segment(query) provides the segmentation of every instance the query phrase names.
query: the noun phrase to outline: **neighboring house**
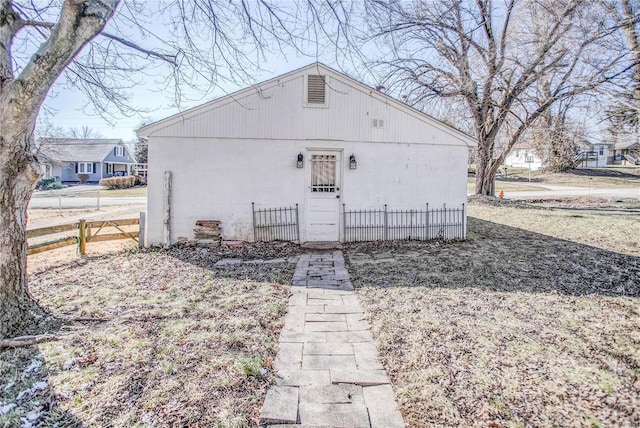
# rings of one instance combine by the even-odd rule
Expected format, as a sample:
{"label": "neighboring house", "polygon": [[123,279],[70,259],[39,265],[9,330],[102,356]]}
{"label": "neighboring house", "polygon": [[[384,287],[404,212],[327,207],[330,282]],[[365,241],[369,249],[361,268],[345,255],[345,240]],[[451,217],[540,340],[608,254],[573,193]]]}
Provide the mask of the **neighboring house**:
{"label": "neighboring house", "polygon": [[618,141],[613,144],[613,152],[611,156],[611,164],[618,165],[636,165],[640,164],[640,142],[634,141]]}
{"label": "neighboring house", "polygon": [[605,167],[612,162],[613,156],[611,152],[612,144],[608,143],[591,143],[585,142],[581,144],[577,157],[577,168],[598,168]]}
{"label": "neighboring house", "polygon": [[[429,209],[458,208],[464,220],[467,191],[467,170],[468,146],[475,144],[472,137],[322,64],[313,64],[140,128],[136,134],[149,140],[149,168],[147,244],[153,245],[193,239],[196,220],[219,220],[223,239],[250,241],[263,240],[253,227],[260,210],[265,210],[264,228],[272,224],[284,227],[286,222],[298,223],[300,235],[280,238],[296,241],[343,241],[347,217],[343,210],[384,210],[385,203],[389,210]],[[384,227],[381,217],[370,216],[369,227]],[[462,220],[453,237],[464,238],[466,222]],[[431,218],[441,232],[447,221],[443,214],[441,219]],[[277,210],[297,206],[296,214]]]}
{"label": "neighboring house", "polygon": [[51,138],[41,141],[37,156],[43,168],[45,178],[54,178],[58,181],[65,182],[80,182],[83,174],[88,176],[87,182],[96,183],[101,179],[118,175],[129,175],[135,160],[129,148],[120,139],[84,139]]}
{"label": "neighboring house", "polygon": [[521,142],[514,145],[510,153],[505,158],[504,165],[507,167],[520,167],[529,168],[532,170],[538,170],[543,168],[543,160],[533,147],[530,142]]}

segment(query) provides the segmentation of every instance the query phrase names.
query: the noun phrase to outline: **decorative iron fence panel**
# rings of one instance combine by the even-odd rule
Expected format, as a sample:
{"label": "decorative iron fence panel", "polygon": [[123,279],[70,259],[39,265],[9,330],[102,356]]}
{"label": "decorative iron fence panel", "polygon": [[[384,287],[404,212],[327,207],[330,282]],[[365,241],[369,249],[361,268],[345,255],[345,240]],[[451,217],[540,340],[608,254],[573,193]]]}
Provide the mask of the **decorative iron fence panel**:
{"label": "decorative iron fence panel", "polygon": [[424,240],[439,239],[443,240],[466,239],[465,214],[465,204],[460,208],[449,208],[429,209],[428,203],[424,210],[391,210],[385,205],[383,210],[353,210],[347,211],[343,204],[343,230],[344,242],[372,241],[383,240]]}
{"label": "decorative iron fence panel", "polygon": [[255,209],[255,203],[252,203],[253,219],[254,240],[263,242],[276,240],[300,242],[299,227],[298,203],[293,207]]}

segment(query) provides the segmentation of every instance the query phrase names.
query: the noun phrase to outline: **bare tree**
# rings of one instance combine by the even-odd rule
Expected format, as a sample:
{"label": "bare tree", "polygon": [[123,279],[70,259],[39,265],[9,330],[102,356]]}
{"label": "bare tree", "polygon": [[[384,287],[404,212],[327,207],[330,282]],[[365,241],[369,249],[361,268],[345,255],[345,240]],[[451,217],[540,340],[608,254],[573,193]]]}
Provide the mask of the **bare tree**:
{"label": "bare tree", "polygon": [[[433,100],[444,100],[457,109],[463,108],[468,130],[476,136],[476,194],[491,194],[496,173],[513,146],[531,125],[557,101],[591,90],[608,79],[608,72],[614,65],[617,58],[594,56],[599,50],[599,42],[614,31],[597,12],[593,2],[578,0],[508,0],[497,5],[491,0],[419,0],[411,2],[373,0],[368,5],[369,22],[375,38],[384,40],[391,48],[391,58],[377,63],[387,70],[387,87],[413,104],[427,103]],[[544,99],[539,94],[541,83],[548,85]]]}
{"label": "bare tree", "polygon": [[622,138],[626,136],[637,140],[640,129],[640,3],[636,0],[601,0],[614,23],[619,29],[618,38],[614,38],[609,45],[610,50],[625,54],[621,59],[622,69],[603,93],[611,100],[607,106],[605,120],[609,122],[609,132],[616,138]]}
{"label": "bare tree", "polygon": [[545,170],[555,172],[562,172],[577,166],[581,144],[586,141],[584,127],[567,116],[571,106],[562,105],[557,109],[547,110],[530,128],[525,137],[531,140],[536,151],[541,156]]}
{"label": "bare tree", "polygon": [[[39,111],[49,91],[57,80],[62,85],[81,89],[88,95],[96,110],[105,115],[117,111],[128,113],[132,111],[128,90],[144,79],[162,80],[165,89],[179,102],[185,88],[194,87],[204,97],[224,79],[248,81],[267,48],[301,40],[312,43],[319,34],[333,38],[342,31],[347,12],[341,4],[308,0],[305,7],[288,3],[254,2],[243,0],[176,0],[161,3],[111,0],[67,0],[59,2],[44,2],[0,0],[0,179],[0,332],[0,338],[37,331],[47,316],[29,296],[26,275],[26,212],[29,199],[41,173],[32,144],[34,128]],[[308,25],[294,25],[302,19],[308,19]]]}
{"label": "bare tree", "polygon": [[86,125],[82,125],[81,127],[73,127],[69,129],[69,136],[73,138],[84,139],[97,139],[102,138],[102,134],[99,132]]}

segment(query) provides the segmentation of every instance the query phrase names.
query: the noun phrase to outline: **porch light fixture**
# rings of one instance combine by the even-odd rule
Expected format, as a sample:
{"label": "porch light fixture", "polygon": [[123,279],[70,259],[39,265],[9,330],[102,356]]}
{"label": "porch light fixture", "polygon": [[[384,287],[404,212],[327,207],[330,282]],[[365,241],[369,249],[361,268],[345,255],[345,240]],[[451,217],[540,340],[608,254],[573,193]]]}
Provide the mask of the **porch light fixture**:
{"label": "porch light fixture", "polygon": [[299,169],[303,168],[304,164],[304,158],[302,153],[299,153],[297,157],[297,163],[296,165],[298,169]]}
{"label": "porch light fixture", "polygon": [[349,168],[352,169],[357,169],[357,162],[354,154],[351,154],[349,158]]}

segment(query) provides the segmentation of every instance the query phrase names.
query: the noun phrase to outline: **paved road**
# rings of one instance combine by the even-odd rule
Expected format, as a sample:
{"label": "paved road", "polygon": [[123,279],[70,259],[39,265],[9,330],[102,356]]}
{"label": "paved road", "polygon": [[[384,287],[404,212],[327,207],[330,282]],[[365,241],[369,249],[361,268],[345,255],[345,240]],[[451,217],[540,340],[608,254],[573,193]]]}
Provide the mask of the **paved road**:
{"label": "paved road", "polygon": [[[104,187],[96,185],[77,185],[58,190],[36,191],[34,192],[30,202],[30,208],[36,209],[43,208],[67,209],[86,208],[98,208],[97,190],[105,190]],[[136,197],[106,197],[102,196],[99,202],[101,206],[135,205],[146,204],[147,200],[146,196]],[[78,197],[78,193],[86,193],[89,192],[95,192],[96,196],[88,196]]]}
{"label": "paved road", "polygon": [[640,199],[640,187],[630,188],[591,188],[593,189],[562,186],[552,186],[546,185],[542,186],[536,185],[539,187],[546,187],[548,190],[519,191],[505,192],[505,198],[512,199],[535,198],[542,197],[547,198],[551,197],[570,196],[598,196],[622,198],[633,198]]}
{"label": "paved road", "polygon": [[[98,202],[96,197],[85,197],[65,196],[59,197],[56,195],[51,195],[48,197],[40,196],[32,198],[30,202],[30,208],[34,209],[41,208],[53,208],[57,209],[61,207],[64,209],[73,208],[86,208],[97,207]],[[100,206],[131,205],[135,205],[146,204],[147,198],[145,197],[102,197],[100,200]]]}
{"label": "paved road", "polygon": [[[570,186],[565,186],[537,183],[518,182],[517,185],[526,187],[530,186],[535,189],[530,190],[516,191],[504,191],[505,198],[510,199],[545,198],[568,196],[593,196],[640,199],[640,186],[636,187],[622,188],[618,187],[602,188],[590,188]],[[474,195],[470,191],[469,196]],[[543,188],[546,190],[539,190]]]}

